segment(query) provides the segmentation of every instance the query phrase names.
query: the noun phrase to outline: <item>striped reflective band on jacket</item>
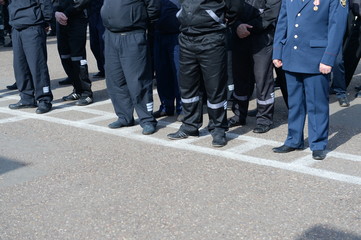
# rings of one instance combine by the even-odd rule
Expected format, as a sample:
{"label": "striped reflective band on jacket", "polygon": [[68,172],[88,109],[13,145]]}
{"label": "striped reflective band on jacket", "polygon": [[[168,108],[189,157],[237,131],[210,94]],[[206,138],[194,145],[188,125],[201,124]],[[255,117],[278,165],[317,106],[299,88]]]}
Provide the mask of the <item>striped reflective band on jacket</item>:
{"label": "striped reflective band on jacket", "polygon": [[206,10],[207,13],[217,22],[222,26],[225,27],[227,26],[223,23],[223,20],[218,17],[212,10]]}

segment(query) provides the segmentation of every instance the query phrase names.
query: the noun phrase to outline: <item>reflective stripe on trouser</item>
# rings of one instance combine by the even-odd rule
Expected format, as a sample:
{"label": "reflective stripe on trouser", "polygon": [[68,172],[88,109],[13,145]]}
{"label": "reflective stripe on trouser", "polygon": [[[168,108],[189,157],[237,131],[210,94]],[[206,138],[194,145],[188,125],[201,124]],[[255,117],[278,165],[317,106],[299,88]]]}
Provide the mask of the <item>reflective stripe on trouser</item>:
{"label": "reflective stripe on trouser", "polygon": [[[269,31],[265,31],[263,34],[256,34],[244,39],[241,39],[235,34],[232,39],[233,39],[234,48],[232,57],[233,59],[233,79],[235,88],[234,90],[237,96],[252,96],[254,85],[256,88],[256,98],[260,101],[257,101],[257,107],[258,111],[257,118],[257,124],[269,125],[273,123],[274,104],[272,99],[274,98],[274,85],[272,59],[272,48],[273,32]],[[242,114],[239,118],[245,118],[248,110],[248,104],[238,102],[239,106],[234,107]],[[242,108],[247,107],[247,110]]]}
{"label": "reflective stripe on trouser", "polygon": [[[181,128],[187,132],[195,132],[202,126],[203,116],[202,108],[203,100],[203,95],[207,95],[207,101],[211,104],[219,104],[225,102],[227,93],[226,88],[227,83],[226,74],[226,63],[225,32],[216,32],[200,36],[186,36],[181,33],[179,38],[180,46],[180,76],[179,83],[181,92],[183,107],[184,120]],[[208,126],[210,130],[217,128],[223,129],[227,129],[226,109],[223,106],[218,108],[212,108],[208,107],[209,122]],[[190,101],[190,99],[196,99],[199,101]]]}
{"label": "reflective stripe on trouser", "polygon": [[105,42],[105,66],[107,90],[113,105],[116,114],[126,125],[134,122],[133,114],[135,110],[139,118],[141,127],[146,123],[154,125],[157,123],[152,114],[153,108],[153,95],[152,86],[153,82],[150,61],[150,56],[146,38],[144,31],[131,32],[124,34],[115,33],[105,30],[104,40]]}
{"label": "reflective stripe on trouser", "polygon": [[12,40],[13,44],[14,62],[14,70],[17,86],[20,92],[21,101],[25,104],[33,104],[37,101],[52,102],[53,96],[50,87],[50,80],[47,63],[46,34],[44,28],[41,26],[32,26],[20,31],[13,29]]}

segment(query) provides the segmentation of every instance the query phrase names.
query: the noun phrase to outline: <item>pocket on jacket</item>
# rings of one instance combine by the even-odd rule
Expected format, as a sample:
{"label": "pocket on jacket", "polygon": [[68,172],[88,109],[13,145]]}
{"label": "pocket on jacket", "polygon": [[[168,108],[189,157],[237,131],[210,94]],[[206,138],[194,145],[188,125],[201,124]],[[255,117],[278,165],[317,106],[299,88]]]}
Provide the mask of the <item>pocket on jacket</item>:
{"label": "pocket on jacket", "polygon": [[327,47],[327,40],[310,40],[310,47],[313,48],[323,48]]}

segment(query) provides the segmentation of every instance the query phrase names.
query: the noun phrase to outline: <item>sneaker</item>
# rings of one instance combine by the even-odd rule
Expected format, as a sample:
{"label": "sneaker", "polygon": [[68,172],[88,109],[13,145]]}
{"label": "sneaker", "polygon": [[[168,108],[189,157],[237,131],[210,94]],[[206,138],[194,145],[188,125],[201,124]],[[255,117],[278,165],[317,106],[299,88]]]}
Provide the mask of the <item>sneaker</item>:
{"label": "sneaker", "polygon": [[167,135],[168,138],[172,140],[178,140],[188,138],[188,136],[194,136],[198,137],[199,136],[199,132],[198,131],[194,133],[187,133],[181,130],[176,131],[178,132],[172,133]]}
{"label": "sneaker", "polygon": [[19,109],[30,108],[34,108],[37,106],[34,104],[23,104],[20,100],[19,102],[15,104],[11,104],[10,103],[9,108],[14,110]]}
{"label": "sneaker", "polygon": [[349,107],[350,105],[348,98],[345,96],[344,97],[338,98],[338,100],[340,107]]}
{"label": "sneaker", "polygon": [[146,124],[145,124],[143,128],[142,134],[144,135],[148,135],[152,134],[156,131],[156,127],[152,124],[148,124],[150,123]]}
{"label": "sneaker", "polygon": [[67,96],[64,96],[62,99],[65,101],[72,101],[80,99],[80,95],[76,93],[72,93]]}
{"label": "sneaker", "polygon": [[52,107],[52,104],[47,102],[40,102],[38,105],[38,107],[36,111],[37,114],[41,114],[46,113],[50,111]]}
{"label": "sneaker", "polygon": [[222,147],[226,145],[227,143],[226,136],[225,132],[219,133],[212,132],[212,138],[213,136],[212,145],[214,147]]}
{"label": "sneaker", "polygon": [[74,104],[78,106],[83,106],[88,105],[92,103],[93,103],[93,98],[92,98],[88,96],[86,97],[82,97]]}

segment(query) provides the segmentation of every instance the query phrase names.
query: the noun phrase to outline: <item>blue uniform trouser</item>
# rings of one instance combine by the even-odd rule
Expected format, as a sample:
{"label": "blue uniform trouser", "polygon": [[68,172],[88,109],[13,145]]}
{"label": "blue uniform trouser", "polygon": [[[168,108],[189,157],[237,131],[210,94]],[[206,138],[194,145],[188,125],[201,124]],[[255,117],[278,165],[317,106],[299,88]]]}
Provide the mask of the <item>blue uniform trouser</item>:
{"label": "blue uniform trouser", "polygon": [[184,132],[191,133],[195,133],[202,126],[203,118],[203,105],[202,96],[204,87],[207,97],[207,108],[209,119],[208,130],[224,131],[228,128],[226,114],[227,100],[226,102],[227,94],[226,88],[227,82],[226,70],[227,59],[225,41],[225,32],[215,32],[199,36],[187,36],[181,33],[179,38],[180,44],[180,77],[179,82],[182,99],[184,120],[181,128]]}
{"label": "blue uniform trouser", "polygon": [[34,104],[37,102],[46,102],[50,103],[52,101],[53,97],[50,87],[50,80],[47,63],[46,33],[44,27],[40,26],[32,26],[22,30],[13,29],[12,36],[14,57],[13,62],[16,83],[20,93],[21,101],[24,104]]}
{"label": "blue uniform trouser", "polygon": [[179,51],[178,34],[163,34],[156,31],[154,37],[154,64],[156,73],[157,87],[158,94],[161,102],[161,109],[170,114],[173,114],[175,110],[175,104],[176,106],[177,113],[181,113],[181,100],[179,87],[178,83],[179,65]]}
{"label": "blue uniform trouser", "polygon": [[153,81],[152,77],[150,53],[147,42],[145,31],[138,31],[123,33],[115,33],[105,29],[104,41],[105,39],[105,65],[106,81],[108,93],[113,105],[116,114],[125,126],[134,124],[133,112],[135,110],[139,118],[141,127],[146,123],[150,123],[155,126],[157,122],[152,114],[153,110],[153,96],[152,87]]}
{"label": "blue uniform trouser", "polygon": [[100,13],[94,13],[89,16],[89,27],[90,47],[93,54],[96,60],[98,69],[100,73],[101,72],[104,73],[104,41],[103,37],[105,29],[101,18]]}
{"label": "blue uniform trouser", "polygon": [[312,151],[317,150],[325,150],[328,142],[329,120],[329,75],[317,74],[307,74],[286,72],[286,76],[288,93],[289,113],[288,114],[288,134],[285,145],[295,148],[304,148],[304,134],[303,134],[306,116],[308,113],[308,139],[310,148]]}

